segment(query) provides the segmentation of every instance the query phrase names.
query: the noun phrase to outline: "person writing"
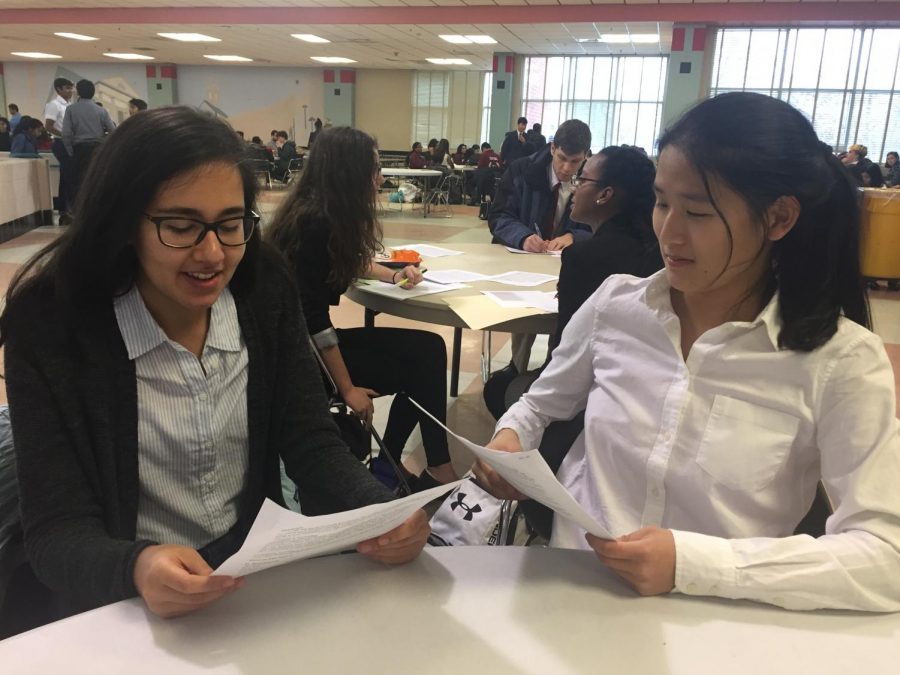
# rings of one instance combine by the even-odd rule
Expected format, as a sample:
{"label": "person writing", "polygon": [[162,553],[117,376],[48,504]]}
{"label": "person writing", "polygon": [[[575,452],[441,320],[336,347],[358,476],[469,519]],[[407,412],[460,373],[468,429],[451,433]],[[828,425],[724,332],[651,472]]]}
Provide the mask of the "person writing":
{"label": "person writing", "polygon": [[[5,345],[5,374],[17,456],[22,519],[29,569],[54,596],[43,605],[46,621],[139,594],[156,615],[173,616],[195,611],[242,587],[241,579],[211,575],[211,571],[240,547],[265,497],[282,504],[279,459],[296,485],[306,514],[335,512],[393,498],[348,451],[331,420],[294,286],[279,254],[260,242],[255,204],[256,184],[249,166],[241,161],[244,146],[226,123],[187,108],[157,108],[126,119],[96,153],[87,177],[93,192],[80,198],[73,227],[34,257],[13,280],[0,321],[0,339]],[[381,562],[400,563],[417,556],[430,530],[421,510],[393,531],[358,545],[358,550]],[[140,170],[134,171],[133,156],[142,157]]]}
{"label": "person writing", "polygon": [[[600,540],[561,518],[554,518],[551,545],[593,550],[601,561],[644,595],[677,592],[765,602],[792,609],[828,608],[900,612],[900,498],[895,487],[900,477],[900,446],[893,372],[881,341],[869,331],[870,319],[859,268],[859,209],[854,182],[802,114],[784,102],[755,93],[726,93],[698,104],[661,137],[653,223],[666,269],[646,279],[613,275],[572,317],[546,371],[500,421],[491,447],[513,452],[536,446],[546,425],[585,409],[584,430],[557,472],[561,483],[618,539]],[[791,535],[812,503],[820,479],[834,507],[823,536]],[[491,469],[480,465],[476,473],[498,495],[512,492]]]}
{"label": "person writing", "polygon": [[[285,255],[297,281],[309,330],[344,401],[360,417],[370,424],[374,411],[372,398],[382,394],[403,393],[414,399],[442,423],[446,418],[446,347],[441,336],[425,331],[382,327],[335,329],[328,308],[339,303],[340,296],[356,278],[370,278],[412,289],[424,277],[412,264],[395,271],[372,260],[381,245],[381,229],[377,219],[376,194],[383,181],[376,143],[371,136],[345,126],[323,130],[311,152],[296,188],[281,205],[268,232],[269,241]],[[446,432],[410,403],[406,396],[397,396],[392,403],[383,439],[388,450],[399,466],[403,449],[416,424],[420,425],[428,467],[412,484],[415,491],[458,479],[450,461]]]}

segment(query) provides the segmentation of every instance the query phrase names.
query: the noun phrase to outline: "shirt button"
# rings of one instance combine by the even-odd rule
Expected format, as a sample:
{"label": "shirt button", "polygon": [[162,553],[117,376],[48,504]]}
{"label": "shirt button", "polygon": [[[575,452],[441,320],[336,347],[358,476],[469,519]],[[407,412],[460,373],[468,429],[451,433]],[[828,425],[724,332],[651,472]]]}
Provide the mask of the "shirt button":
{"label": "shirt button", "polygon": [[691,583],[688,583],[686,588],[688,592],[692,593],[696,592],[697,588],[697,584],[693,582],[689,582]]}
{"label": "shirt button", "polygon": [[659,489],[654,487],[651,492],[652,496],[657,497],[659,497],[660,493],[660,491]]}
{"label": "shirt button", "polygon": [[202,394],[199,394],[198,399],[201,401],[207,401],[208,397],[208,395],[204,393],[200,393]]}
{"label": "shirt button", "polygon": [[710,594],[718,594],[720,591],[720,587],[719,589],[718,585],[713,585],[710,589]]}

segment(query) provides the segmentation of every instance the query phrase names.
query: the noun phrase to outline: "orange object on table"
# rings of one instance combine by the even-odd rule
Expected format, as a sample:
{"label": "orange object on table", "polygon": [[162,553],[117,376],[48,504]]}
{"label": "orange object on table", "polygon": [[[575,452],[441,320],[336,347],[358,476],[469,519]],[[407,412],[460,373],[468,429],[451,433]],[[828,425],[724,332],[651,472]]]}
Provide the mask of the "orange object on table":
{"label": "orange object on table", "polygon": [[416,264],[421,263],[422,259],[417,251],[408,249],[395,249],[391,251],[390,261],[395,262],[401,262],[409,264]]}

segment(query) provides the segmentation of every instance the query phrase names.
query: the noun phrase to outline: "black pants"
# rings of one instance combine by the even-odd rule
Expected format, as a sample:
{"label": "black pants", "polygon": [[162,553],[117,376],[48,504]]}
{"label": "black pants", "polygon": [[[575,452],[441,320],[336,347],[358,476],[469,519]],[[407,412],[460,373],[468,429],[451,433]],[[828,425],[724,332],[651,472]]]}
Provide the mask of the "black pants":
{"label": "black pants", "polygon": [[[337,330],[341,354],[355,386],[373,389],[380,394],[404,393],[415,400],[443,424],[446,420],[447,384],[447,355],[444,340],[437,334],[419,330],[380,327]],[[450,461],[446,432],[425,416],[402,395],[393,400],[383,440],[392,457],[399,462],[404,447],[416,424],[420,425],[428,466],[438,466]]]}
{"label": "black pants", "polygon": [[57,209],[60,214],[69,213],[73,205],[74,201],[72,177],[73,167],[73,159],[68,153],[63,142],[59,137],[53,140],[52,149],[52,153],[59,163],[59,181],[57,203]]}
{"label": "black pants", "polygon": [[74,205],[92,157],[95,151],[100,146],[99,142],[84,142],[74,145],[73,169],[72,174],[72,191],[71,204]]}

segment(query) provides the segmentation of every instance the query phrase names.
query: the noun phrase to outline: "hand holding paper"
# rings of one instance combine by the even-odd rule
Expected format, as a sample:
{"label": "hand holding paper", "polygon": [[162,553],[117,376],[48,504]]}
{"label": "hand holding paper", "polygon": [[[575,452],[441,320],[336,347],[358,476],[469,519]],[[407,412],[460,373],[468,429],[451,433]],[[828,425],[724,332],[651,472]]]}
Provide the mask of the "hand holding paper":
{"label": "hand holding paper", "polygon": [[508,452],[490,449],[473,443],[451,431],[410,398],[410,401],[495,471],[515,489],[553,509],[556,513],[573,521],[595,536],[605,539],[614,539],[607,529],[588,514],[557,479],[537,449],[521,452]]}

